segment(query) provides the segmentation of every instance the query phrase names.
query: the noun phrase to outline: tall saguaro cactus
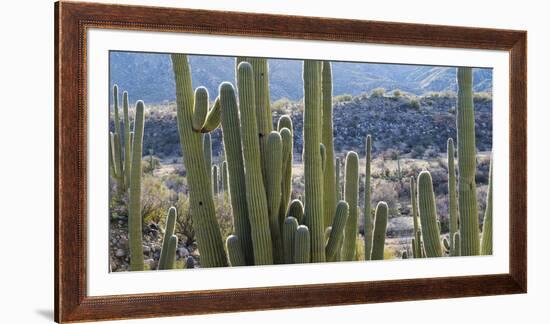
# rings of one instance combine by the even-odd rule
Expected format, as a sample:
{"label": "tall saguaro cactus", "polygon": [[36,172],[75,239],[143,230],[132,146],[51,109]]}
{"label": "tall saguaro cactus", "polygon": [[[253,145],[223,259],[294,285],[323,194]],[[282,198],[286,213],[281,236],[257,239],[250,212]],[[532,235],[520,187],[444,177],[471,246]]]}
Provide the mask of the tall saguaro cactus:
{"label": "tall saguaro cactus", "polygon": [[281,232],[281,223],[279,218],[280,214],[279,214],[281,199],[281,189],[283,166],[283,145],[281,135],[276,131],[272,131],[268,136],[265,154],[267,159],[270,162],[267,166],[266,171],[266,189],[270,224],[274,262],[277,264],[283,263],[283,250]]}
{"label": "tall saguaro cactus", "polygon": [[325,262],[324,233],[324,218],[323,173],[320,149],[321,139],[321,119],[322,115],[321,98],[321,62],[312,60],[305,60],[303,64],[304,98],[304,128],[303,132],[304,146],[303,150],[304,160],[305,188],[305,223],[309,230],[311,238],[311,262]]}
{"label": "tall saguaro cactus", "polygon": [[493,192],[493,163],[491,159],[489,174],[489,180],[487,197],[486,202],[486,208],[484,216],[482,237],[481,246],[481,255],[491,255],[493,251],[493,243],[492,245],[493,237],[492,233],[493,231],[493,225],[492,227],[493,220],[492,218],[493,214],[492,210],[493,206],[492,200]]}
{"label": "tall saguaro cactus", "polygon": [[177,211],[175,207],[171,207],[168,212],[166,219],[166,222],[162,247],[158,265],[159,270],[169,269],[169,261],[172,256],[169,254],[170,250],[169,246],[171,237],[174,235],[175,226],[175,222],[177,217]]}
{"label": "tall saguaro cactus", "polygon": [[223,82],[220,86],[221,123],[227,164],[230,198],[235,232],[245,257],[246,264],[251,265],[254,261],[251,233],[246,195],[245,173],[243,155],[241,143],[241,133],[238,107],[233,85],[227,82]]}
{"label": "tall saguaro cactus", "polygon": [[142,242],[141,188],[142,160],[142,151],[144,124],[144,104],[141,100],[136,103],[136,114],[134,126],[134,136],[132,152],[132,159],[131,174],[129,194],[129,216],[128,220],[130,255],[130,269],[133,271],[139,271],[144,269],[144,260]]}
{"label": "tall saguaro cactus", "polygon": [[124,141],[125,149],[124,160],[125,188],[127,190],[130,184],[131,166],[131,145],[132,145],[130,133],[129,106],[128,92],[124,91],[123,94],[123,110],[124,132]]}
{"label": "tall saguaro cactus", "polygon": [[326,246],[326,258],[328,262],[336,261],[337,252],[341,248],[344,235],[344,231],[348,215],[349,206],[347,202],[343,201],[340,201],[337,206],[335,214],[333,218],[332,227],[327,245]]}
{"label": "tall saguaro cactus", "polygon": [[357,228],[358,206],[359,176],[358,168],[359,160],[357,153],[353,152],[348,152],[345,165],[345,187],[344,192],[345,200],[349,206],[349,214],[345,229],[345,234],[342,249],[342,261],[351,261],[355,259]]}
{"label": "tall saguaro cactus", "polygon": [[311,257],[311,238],[310,233],[307,226],[301,225],[296,229],[295,238],[294,263],[307,263],[312,262]]}
{"label": "tall saguaro cactus", "polygon": [[411,205],[412,210],[413,224],[414,233],[413,244],[413,258],[420,258],[421,256],[420,249],[421,237],[419,225],[418,215],[418,211],[416,185],[415,178],[411,176],[410,181]]}
{"label": "tall saguaro cactus", "polygon": [[424,247],[427,257],[438,257],[442,256],[440,233],[437,219],[435,202],[431,174],[427,171],[423,171],[419,174],[418,181],[418,199],[419,211],[422,228],[422,234],[424,245]]}
{"label": "tall saguaro cactus", "polygon": [[449,220],[450,224],[449,228],[450,246],[450,250],[452,251],[456,248],[461,248],[454,246],[454,241],[452,238],[458,230],[458,212],[456,182],[456,175],[454,157],[454,143],[451,137],[447,142],[448,173],[448,182],[449,204]]}
{"label": "tall saguaro cactus", "polygon": [[373,238],[373,246],[371,256],[371,260],[383,260],[384,258],[385,234],[386,236],[388,213],[388,207],[387,203],[383,202],[379,202],[376,207],[375,216],[375,224]]}
{"label": "tall saguaro cactus", "polygon": [[459,184],[458,187],[459,195],[458,195],[460,218],[460,229],[461,255],[465,256],[474,255],[478,255],[480,251],[479,228],[477,197],[475,178],[476,170],[476,158],[475,125],[472,89],[472,68],[466,67],[459,67],[457,71],[458,94],[457,95],[457,127],[458,161]]}
{"label": "tall saguaro cactus", "polygon": [[333,127],[332,86],[332,71],[330,62],[324,61],[323,63],[322,76],[322,143],[325,148],[325,164],[323,181],[324,201],[324,227],[330,226],[331,222],[336,210],[336,202],[338,201],[336,189],[335,158],[334,154]]}
{"label": "tall saguaro cactus", "polygon": [[373,239],[373,230],[374,226],[373,221],[371,210],[371,186],[370,182],[371,178],[371,159],[372,139],[370,135],[367,135],[365,148],[366,152],[365,180],[364,199],[364,215],[365,249],[365,260],[370,260],[371,258],[372,247]]}
{"label": "tall saguaro cactus", "polygon": [[238,65],[238,84],[239,106],[241,120],[242,138],[244,161],[246,189],[247,202],[249,213],[249,217],[254,256],[254,261],[256,265],[265,265],[273,263],[273,258],[272,243],[269,222],[268,206],[262,174],[262,167],[260,151],[260,141],[256,121],[254,81],[252,67],[248,62],[243,62]]}
{"label": "tall saguaro cactus", "polygon": [[[177,118],[178,130],[185,166],[187,170],[187,179],[189,187],[190,209],[195,229],[198,244],[201,248],[201,266],[212,267],[227,266],[227,259],[219,226],[216,217],[210,177],[210,165],[207,166],[201,139],[201,134],[192,130],[192,122],[194,100],[190,69],[186,54],[171,54],[176,87]],[[134,143],[138,136],[134,134]],[[132,166],[132,174],[136,170]]]}

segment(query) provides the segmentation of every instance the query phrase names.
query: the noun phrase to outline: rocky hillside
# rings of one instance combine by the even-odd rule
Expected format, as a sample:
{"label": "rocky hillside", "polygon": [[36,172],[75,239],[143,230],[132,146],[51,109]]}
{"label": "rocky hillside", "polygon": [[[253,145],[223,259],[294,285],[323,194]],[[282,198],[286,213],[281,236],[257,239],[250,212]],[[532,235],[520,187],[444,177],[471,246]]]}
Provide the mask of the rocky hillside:
{"label": "rocky hillside", "polygon": [[[394,150],[414,158],[431,157],[439,153],[446,152],[446,141],[450,137],[456,140],[456,119],[455,112],[456,98],[451,96],[431,96],[412,98],[404,96],[396,97],[376,97],[358,96],[334,104],[334,140],[336,153],[343,153],[351,149],[364,155],[364,139],[367,134],[372,134],[374,141],[374,154],[382,153],[388,150]],[[163,159],[181,157],[176,122],[175,104],[171,103],[147,108],[145,122],[144,155],[152,154]],[[478,151],[490,151],[492,146],[492,100],[486,97],[475,97],[476,143]],[[302,102],[288,102],[281,105],[274,105],[273,114],[274,125],[282,113],[291,115],[295,128],[294,145],[296,158],[300,159],[302,147]],[[214,157],[223,155],[221,132],[219,129],[212,133]]]}
{"label": "rocky hillside", "polygon": [[[431,92],[456,91],[456,68],[450,67],[367,63],[333,62],[333,79],[334,95],[350,94],[355,96],[381,86],[390,91],[397,89],[417,95],[421,95]],[[110,55],[110,86],[116,83],[131,94],[131,101],[139,99],[152,104],[175,100],[174,78],[169,54],[119,52],[113,51]],[[223,81],[235,81],[234,57],[199,55],[190,55],[189,59],[192,70],[193,86],[206,86],[213,100],[217,95],[219,84]],[[270,94],[273,101],[283,98],[298,100],[303,97],[302,69],[300,60],[277,59],[269,59],[270,76]],[[474,92],[492,92],[492,69],[474,69]],[[138,93],[140,98],[135,97]]]}

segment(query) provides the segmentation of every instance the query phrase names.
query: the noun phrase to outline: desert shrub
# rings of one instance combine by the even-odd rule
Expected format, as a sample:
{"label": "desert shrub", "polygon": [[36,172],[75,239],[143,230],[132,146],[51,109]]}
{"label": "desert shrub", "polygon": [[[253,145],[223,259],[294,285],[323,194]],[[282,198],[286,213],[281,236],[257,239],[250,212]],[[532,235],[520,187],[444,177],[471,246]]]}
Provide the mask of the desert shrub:
{"label": "desert shrub", "polygon": [[195,231],[194,229],[189,206],[189,199],[184,193],[178,193],[176,202],[175,206],[177,210],[176,227],[175,231],[176,235],[180,236],[179,239],[181,241],[187,246],[192,245],[195,241]]}
{"label": "desert shrub", "polygon": [[280,99],[279,99],[272,103],[271,106],[272,111],[277,112],[282,114],[286,114],[289,113],[289,109],[292,104],[291,100],[285,97]]}
{"label": "desert shrub", "polygon": [[186,178],[181,176],[177,174],[169,174],[164,178],[164,182],[167,188],[177,193],[183,192],[187,191],[184,189],[187,187],[187,183]]}
{"label": "desert shrub", "polygon": [[364,261],[365,259],[365,254],[364,245],[365,245],[363,237],[362,238],[359,234],[356,238],[356,255],[355,259],[358,261]]}
{"label": "desert shrub", "polygon": [[492,93],[488,92],[475,92],[473,96],[474,100],[477,100],[485,102],[493,100],[492,99]]}
{"label": "desert shrub", "polygon": [[336,103],[351,101],[353,97],[349,94],[344,94],[336,96],[333,98],[333,102]]}
{"label": "desert shrub", "polygon": [[397,89],[393,91],[393,98],[396,99],[400,98],[402,95],[401,91],[398,89]]}
{"label": "desert shrub", "polygon": [[373,186],[372,191],[372,196],[373,208],[377,202],[383,201],[387,203],[390,210],[395,209],[397,204],[397,195],[396,191],[394,187],[394,183],[385,180],[381,180]]}
{"label": "desert shrub", "polygon": [[174,192],[167,188],[164,182],[158,177],[150,175],[144,175],[142,178],[142,193],[141,197],[142,205],[142,215],[144,223],[151,222],[151,221],[157,223],[164,217],[170,206],[170,202],[173,200]]}
{"label": "desert shrub", "polygon": [[414,98],[410,100],[410,105],[413,109],[418,110],[420,107],[420,103],[418,99]]}
{"label": "desert shrub", "polygon": [[159,158],[153,155],[150,155],[142,159],[142,172],[145,173],[150,173],[152,174],[154,170],[159,168],[161,164]]}
{"label": "desert shrub", "polygon": [[411,150],[411,157],[414,158],[419,158],[424,156],[424,153],[426,149],[423,145],[415,145]]}
{"label": "desert shrub", "polygon": [[398,159],[400,154],[398,150],[391,148],[389,148],[381,153],[382,158],[385,160],[396,160]]}
{"label": "desert shrub", "polygon": [[386,91],[384,88],[379,87],[372,90],[370,96],[372,98],[383,97]]}
{"label": "desert shrub", "polygon": [[426,159],[432,159],[438,157],[439,153],[434,147],[430,146],[424,151],[423,156]]}
{"label": "desert shrub", "polygon": [[229,199],[224,199],[223,194],[217,196],[215,200],[216,206],[216,214],[221,233],[224,239],[233,233],[233,224],[232,211]]}

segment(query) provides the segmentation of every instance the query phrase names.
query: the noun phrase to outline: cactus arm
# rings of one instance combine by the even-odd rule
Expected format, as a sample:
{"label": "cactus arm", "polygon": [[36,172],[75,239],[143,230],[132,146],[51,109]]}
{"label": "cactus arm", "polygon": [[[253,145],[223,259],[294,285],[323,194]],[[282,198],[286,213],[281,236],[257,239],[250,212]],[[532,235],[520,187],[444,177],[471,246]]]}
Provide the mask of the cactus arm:
{"label": "cactus arm", "polygon": [[217,97],[212,108],[209,111],[206,117],[206,120],[201,130],[201,133],[208,133],[213,131],[218,128],[221,122],[221,110],[220,101],[219,97]]}
{"label": "cactus arm", "polygon": [[211,172],[210,172],[212,164],[212,145],[211,134],[209,133],[205,133],[207,134],[202,134],[202,146],[206,168],[209,170],[208,174],[208,178],[211,179]]}
{"label": "cactus arm", "polygon": [[117,178],[118,172],[115,155],[114,148],[114,144],[115,140],[113,131],[112,133],[111,131],[109,134],[109,164],[111,173],[113,177]]}
{"label": "cactus arm", "polygon": [[166,258],[165,263],[161,269],[159,263],[159,270],[166,270],[175,269],[176,250],[177,248],[178,239],[176,235],[171,235],[168,239],[168,241],[166,253]]}
{"label": "cactus arm", "polygon": [[418,177],[418,203],[422,234],[425,252],[427,257],[438,257],[442,256],[442,251],[439,227],[437,223],[436,207],[431,175],[428,171],[422,171]]}
{"label": "cactus arm", "polygon": [[245,171],[241,141],[241,129],[239,117],[239,112],[234,88],[232,84],[225,82],[220,85],[221,124],[227,164],[229,192],[234,223],[235,233],[239,240],[245,259],[247,265],[252,265],[254,261],[249,215],[246,196]]}
{"label": "cactus arm", "polygon": [[301,201],[297,199],[294,199],[290,204],[287,216],[296,218],[299,224],[303,224],[304,216],[304,209],[303,205]]}
{"label": "cactus arm", "polygon": [[478,212],[476,185],[475,181],[476,165],[475,124],[472,90],[472,68],[459,67],[457,73],[458,92],[457,97],[457,133],[458,155],[458,170],[459,174],[458,189],[459,193],[458,198],[459,202],[460,224],[461,255],[466,256],[475,255],[479,255],[480,249]]}
{"label": "cactus arm", "polygon": [[262,174],[262,167],[260,151],[260,140],[256,122],[256,113],[254,103],[254,83],[252,67],[248,62],[241,62],[238,67],[238,88],[240,116],[241,118],[242,140],[244,160],[247,202],[248,206],[254,255],[254,261],[256,265],[265,265],[273,263],[273,255],[270,229],[269,224],[268,206]]}
{"label": "cactus arm", "polygon": [[278,264],[283,263],[283,250],[281,232],[281,225],[279,217],[279,213],[281,200],[281,190],[283,166],[283,147],[282,138],[278,131],[272,131],[268,136],[265,153],[267,158],[271,163],[268,164],[266,170],[266,188],[269,216],[271,235],[273,250],[274,263]]}
{"label": "cactus arm", "polygon": [[417,199],[417,188],[415,178],[412,176],[410,179],[411,206],[412,209],[413,225],[415,240],[415,244],[416,244],[415,248],[417,252],[415,258],[421,258],[420,251],[420,234],[419,221]]}
{"label": "cactus arm", "polygon": [[324,212],[325,216],[324,223],[324,227],[329,226],[332,222],[332,217],[335,216],[336,206],[338,200],[336,188],[335,159],[334,152],[333,129],[333,118],[332,95],[333,90],[332,81],[332,70],[331,63],[324,60],[322,68],[322,143],[325,147],[324,170],[323,174],[324,198]]}
{"label": "cactus arm", "polygon": [[344,231],[349,211],[349,207],[348,203],[344,201],[340,201],[337,205],[337,207],[333,218],[332,227],[326,248],[326,257],[328,262],[336,261],[337,252],[342,243],[344,235]]}
{"label": "cactus arm", "polygon": [[195,132],[200,132],[205,122],[208,111],[208,92],[206,88],[201,86],[196,89],[194,93],[194,105],[192,117],[192,127]]}
{"label": "cactus arm", "polygon": [[371,161],[372,139],[370,134],[366,138],[366,143],[365,147],[366,153],[365,176],[364,204],[364,213],[365,249],[365,260],[371,260],[372,247],[373,237],[373,229],[374,227],[371,209]]}
{"label": "cactus arm", "polygon": [[294,263],[298,264],[299,263],[308,263],[312,262],[311,255],[310,250],[311,252],[311,240],[310,233],[307,226],[301,225],[297,229],[295,235]]}
{"label": "cactus arm", "polygon": [[124,147],[125,151],[124,158],[124,172],[126,191],[129,187],[130,180],[131,158],[131,148],[130,131],[129,108],[129,103],[128,94],[125,90],[123,93],[123,112],[124,134]]}
{"label": "cactus arm", "polygon": [[292,132],[288,127],[284,127],[279,130],[282,139],[283,147],[283,161],[282,172],[281,195],[281,202],[279,212],[279,219],[281,225],[284,222],[288,209],[292,191],[292,174],[293,152],[293,145]]}
{"label": "cactus arm", "polygon": [[341,192],[340,173],[341,174],[340,168],[341,162],[340,163],[340,158],[336,158],[335,165],[335,182],[336,198],[337,200],[341,200],[342,199]]}
{"label": "cactus arm", "polygon": [[295,246],[294,240],[296,231],[299,225],[297,220],[293,217],[287,217],[283,224],[283,247],[284,263],[289,264],[293,263],[294,259],[294,250]]}
{"label": "cactus arm", "polygon": [[458,232],[456,232],[453,237],[453,243],[455,247],[455,249],[451,251],[451,256],[459,256],[461,255],[460,248],[460,233]]}
{"label": "cactus arm", "polygon": [[236,235],[229,235],[226,240],[226,246],[230,264],[232,267],[239,266],[246,266],[246,262],[244,252],[243,252],[241,243]]}
{"label": "cactus arm", "polygon": [[311,258],[312,262],[325,262],[324,233],[324,216],[323,209],[324,205],[323,188],[323,175],[320,151],[319,146],[321,142],[321,117],[322,113],[321,100],[321,62],[309,60],[305,60],[303,64],[304,98],[304,118],[303,133],[304,145],[303,149],[304,161],[305,189],[305,201],[306,211],[305,224],[308,228],[311,236]]}
{"label": "cactus arm", "polygon": [[176,91],[178,132],[187,174],[187,179],[189,187],[190,211],[196,233],[197,242],[200,247],[202,267],[214,267],[227,266],[227,259],[219,226],[217,222],[210,178],[210,167],[207,168],[203,147],[201,143],[201,134],[192,131],[193,95],[190,70],[186,54],[171,54],[175,79]]}
{"label": "cactus arm", "polygon": [[493,224],[492,216],[492,212],[493,172],[492,159],[489,172],[489,178],[488,191],[486,201],[486,208],[484,216],[483,227],[482,239],[481,244],[481,255],[492,255],[493,251],[492,236],[493,229],[492,222]]}
{"label": "cactus arm", "polygon": [[158,270],[167,269],[167,262],[169,254],[168,253],[169,249],[168,244],[169,246],[171,236],[174,234],[175,227],[175,223],[177,216],[177,212],[175,207],[171,207],[168,212],[166,219],[166,224],[164,232],[164,236],[158,266]]}
{"label": "cactus arm", "polygon": [[349,214],[345,229],[345,233],[342,250],[342,257],[343,261],[350,261],[354,260],[356,247],[357,226],[358,208],[359,174],[358,169],[359,161],[357,153],[351,151],[346,155],[345,176],[345,187],[344,192],[345,200],[349,206]]}
{"label": "cactus arm", "polygon": [[[458,231],[458,204],[457,197],[456,180],[456,176],[454,154],[454,143],[452,139],[453,138],[449,138],[447,144],[448,181],[449,205],[449,223],[450,221],[449,232],[450,238]],[[451,252],[455,247],[452,239],[450,239],[450,244],[449,248]]]}
{"label": "cactus arm", "polygon": [[144,105],[142,101],[136,102],[136,114],[134,126],[134,138],[132,152],[132,158],[131,177],[129,195],[129,216],[128,221],[130,253],[130,267],[131,271],[140,271],[144,270],[144,260],[142,242],[142,226],[141,199],[142,149],[144,125]]}
{"label": "cactus arm", "polygon": [[376,207],[375,214],[375,223],[373,237],[373,245],[371,255],[371,260],[384,260],[384,251],[386,231],[387,227],[388,211],[388,207],[387,203],[383,202],[379,202]]}

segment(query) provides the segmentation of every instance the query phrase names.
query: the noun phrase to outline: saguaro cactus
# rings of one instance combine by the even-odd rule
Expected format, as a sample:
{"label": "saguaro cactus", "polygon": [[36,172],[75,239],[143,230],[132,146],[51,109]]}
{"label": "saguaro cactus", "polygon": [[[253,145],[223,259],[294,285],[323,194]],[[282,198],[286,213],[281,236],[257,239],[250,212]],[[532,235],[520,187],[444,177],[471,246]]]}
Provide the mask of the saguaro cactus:
{"label": "saguaro cactus", "polygon": [[413,252],[413,258],[421,258],[420,249],[421,237],[419,225],[418,215],[418,211],[416,185],[415,178],[411,176],[410,181],[411,205],[412,210],[413,224],[414,233]]}
{"label": "saguaro cactus", "polygon": [[376,207],[375,216],[375,224],[373,238],[373,245],[371,255],[371,260],[384,260],[384,251],[386,231],[387,227],[388,211],[388,207],[387,203],[383,202],[379,202]]}
{"label": "saguaro cactus", "polygon": [[323,182],[324,200],[324,212],[325,216],[324,223],[325,228],[332,223],[332,218],[335,215],[337,198],[336,185],[335,163],[333,137],[333,118],[332,95],[332,71],[330,62],[324,61],[323,63],[322,76],[322,143],[325,148],[325,162]]}
{"label": "saguaro cactus", "polygon": [[214,195],[217,195],[219,192],[219,186],[218,171],[218,167],[217,165],[213,165],[212,168],[212,186]]}
{"label": "saguaro cactus", "polygon": [[[212,145],[211,134],[209,133],[205,133],[207,134],[203,134],[202,139],[203,150],[204,158],[207,169],[207,170],[211,170],[212,164]],[[211,174],[212,173],[208,172],[208,178],[211,179]]]}
{"label": "saguaro cactus", "polygon": [[477,196],[475,179],[476,169],[476,159],[475,126],[472,90],[472,69],[467,67],[459,67],[457,71],[458,94],[457,95],[457,127],[458,161],[459,182],[458,186],[459,196],[460,229],[461,255],[465,256],[474,255],[478,255],[480,251],[479,229]]}
{"label": "saguaro cactus", "polygon": [[[456,184],[456,175],[454,159],[454,143],[451,137],[447,142],[448,173],[448,182],[449,204],[449,221],[450,225],[449,228],[450,238],[458,231],[458,212]],[[454,244],[453,239],[450,239],[450,249],[452,251],[456,248],[461,248],[459,247],[455,247]]]}
{"label": "saguaro cactus", "polygon": [[342,245],[342,243],[344,236],[344,231],[346,224],[348,216],[349,211],[349,207],[348,203],[344,201],[340,201],[337,206],[333,220],[330,234],[326,248],[326,258],[328,262],[336,261],[336,258],[338,250]]}
{"label": "saguaro cactus", "polygon": [[359,174],[358,169],[359,161],[357,153],[351,151],[346,155],[345,176],[345,187],[344,192],[345,200],[349,206],[349,214],[345,229],[345,234],[342,249],[342,261],[351,261],[355,259],[356,241],[357,232],[358,202],[359,180]]}
{"label": "saguaro cactus", "polygon": [[442,256],[440,232],[437,222],[436,208],[431,175],[428,171],[423,171],[419,174],[418,181],[418,198],[419,212],[422,228],[422,236],[424,244],[424,247],[427,257],[438,257]]}
{"label": "saguaro cactus", "polygon": [[310,233],[307,226],[301,225],[297,229],[295,235],[294,263],[307,263],[311,262],[311,254],[310,256],[311,246],[310,247],[311,242]]}
{"label": "saguaro cactus", "polygon": [[336,158],[335,163],[335,183],[337,200],[341,200],[342,199],[341,192],[341,185],[340,176],[341,172],[340,169],[341,163],[340,158]]}
{"label": "saguaro cactus", "polygon": [[372,140],[370,135],[367,135],[365,148],[366,152],[365,180],[364,201],[364,216],[365,248],[364,246],[365,254],[365,260],[371,260],[372,245],[373,237],[373,222],[371,210],[371,186],[370,182],[371,174],[371,156]]}
{"label": "saguaro cactus", "polygon": [[269,224],[268,206],[262,174],[260,150],[260,144],[256,122],[256,113],[254,103],[254,83],[252,67],[248,62],[241,62],[238,67],[238,83],[239,107],[241,120],[242,140],[244,160],[246,188],[246,193],[254,255],[254,261],[256,265],[264,265],[273,263],[273,257],[271,236]]}
{"label": "saguaro cactus", "polygon": [[129,194],[129,210],[128,225],[130,253],[130,270],[135,271],[139,271],[144,269],[144,260],[142,242],[142,229],[141,198],[142,150],[144,125],[144,104],[141,100],[136,103],[136,116],[134,126],[134,138],[133,142],[131,174]]}
{"label": "saguaro cactus", "polygon": [[292,174],[293,152],[293,145],[292,132],[288,127],[284,127],[279,131],[282,139],[283,149],[282,153],[283,155],[282,177],[281,186],[281,201],[279,211],[279,220],[282,224],[286,215],[291,197],[292,189]]}
{"label": "saguaro cactus", "polygon": [[175,227],[175,223],[177,216],[177,211],[175,207],[171,207],[168,212],[166,219],[166,223],[164,233],[163,243],[159,260],[158,267],[159,270],[168,269],[169,265],[167,261],[170,260],[169,247],[170,239],[174,233]]}
{"label": "saguaro cactus", "polygon": [[293,217],[287,217],[284,222],[283,227],[283,239],[284,263],[289,264],[293,263],[294,259],[295,239],[295,234],[297,229],[299,225],[297,220]]}
{"label": "saguaro cactus", "polygon": [[164,270],[174,269],[175,267],[176,251],[178,240],[177,236],[175,235],[171,235],[168,239],[168,241],[166,253],[166,258],[165,260],[162,268],[159,269]]}
{"label": "saguaro cactus", "polygon": [[125,148],[124,161],[125,187],[126,191],[128,189],[130,184],[131,168],[131,146],[132,144],[130,135],[131,131],[130,132],[129,109],[129,103],[128,94],[125,90],[123,93],[123,110],[124,132],[124,142]]}
{"label": "saguaro cactus", "polygon": [[321,156],[319,147],[321,143],[321,117],[322,113],[321,100],[321,61],[305,60],[303,64],[304,98],[304,121],[303,132],[304,146],[303,150],[304,160],[305,188],[305,203],[306,209],[305,222],[311,235],[311,258],[312,262],[325,262],[324,234],[324,215],[323,176]]}
{"label": "saguaro cactus", "polygon": [[[227,259],[219,226],[216,217],[210,177],[210,165],[207,166],[201,139],[201,134],[194,132],[192,128],[192,118],[194,102],[190,70],[186,54],[172,54],[171,56],[175,78],[176,90],[177,114],[178,131],[185,165],[187,172],[187,179],[189,187],[190,208],[197,239],[201,254],[201,267],[212,267],[227,266]],[[134,134],[134,148],[136,140],[139,136]],[[131,173],[135,173],[134,166]]]}
{"label": "saguaro cactus", "polygon": [[301,201],[297,199],[296,199],[291,202],[291,203],[289,207],[288,214],[288,216],[291,216],[297,219],[297,221],[301,224],[303,224],[304,216],[304,209],[303,205]]}
{"label": "saguaro cactus", "polygon": [[283,250],[281,232],[281,226],[279,217],[279,213],[281,200],[281,189],[283,165],[283,148],[282,139],[278,131],[272,131],[268,136],[265,153],[267,160],[271,162],[266,165],[266,178],[267,180],[266,187],[268,206],[273,252],[274,261],[276,264],[283,263]]}
{"label": "saguaro cactus", "polygon": [[245,256],[242,250],[242,246],[239,242],[239,238],[235,235],[229,235],[226,240],[226,246],[230,264],[232,266],[246,266]]}
{"label": "saguaro cactus", "polygon": [[192,127],[194,131],[200,132],[206,120],[207,115],[208,111],[208,90],[204,87],[199,87],[195,89],[194,97],[195,96],[194,102],[194,106],[192,118]]}
{"label": "saguaro cactus", "polygon": [[492,223],[493,223],[492,216],[492,212],[493,204],[492,206],[493,184],[493,172],[492,159],[489,172],[489,180],[487,197],[486,202],[486,208],[484,216],[483,227],[482,239],[481,244],[481,255],[492,255],[493,250],[492,237],[493,228]]}
{"label": "saguaro cactus", "polygon": [[227,165],[230,197],[232,211],[234,222],[234,229],[245,257],[246,264],[250,265],[254,263],[254,259],[248,209],[246,198],[245,172],[241,142],[241,134],[239,114],[234,88],[230,83],[225,82],[220,85],[219,94],[220,92],[221,121]]}

